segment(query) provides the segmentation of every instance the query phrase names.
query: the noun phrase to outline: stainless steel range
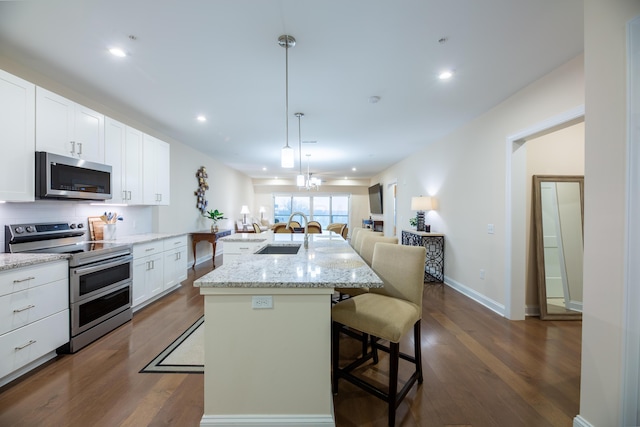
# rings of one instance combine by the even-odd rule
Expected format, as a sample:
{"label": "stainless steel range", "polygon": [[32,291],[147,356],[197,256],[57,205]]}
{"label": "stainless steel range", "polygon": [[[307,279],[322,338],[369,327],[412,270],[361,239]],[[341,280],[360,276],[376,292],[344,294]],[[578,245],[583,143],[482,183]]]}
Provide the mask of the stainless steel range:
{"label": "stainless steel range", "polygon": [[86,230],[83,223],[50,223],[17,224],[5,226],[5,253],[60,253],[69,254],[69,272],[70,284],[69,289],[71,337],[69,343],[58,349],[59,352],[69,352],[73,353],[126,322],[132,319],[132,274],[133,268],[132,245],[86,241]]}

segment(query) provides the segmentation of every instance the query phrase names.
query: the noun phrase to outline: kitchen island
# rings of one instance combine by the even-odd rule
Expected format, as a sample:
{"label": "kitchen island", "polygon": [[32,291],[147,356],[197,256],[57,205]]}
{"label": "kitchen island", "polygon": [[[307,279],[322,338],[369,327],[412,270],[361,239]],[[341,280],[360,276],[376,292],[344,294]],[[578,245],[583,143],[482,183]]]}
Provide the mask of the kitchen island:
{"label": "kitchen island", "polygon": [[267,236],[262,248],[301,246],[296,254],[247,254],[232,260],[194,282],[205,299],[205,368],[204,413],[200,426],[255,426],[259,425],[334,426],[330,371],[331,299],[334,287],[382,287],[382,281],[338,233],[309,234],[309,248],[304,249],[304,234],[261,233]]}

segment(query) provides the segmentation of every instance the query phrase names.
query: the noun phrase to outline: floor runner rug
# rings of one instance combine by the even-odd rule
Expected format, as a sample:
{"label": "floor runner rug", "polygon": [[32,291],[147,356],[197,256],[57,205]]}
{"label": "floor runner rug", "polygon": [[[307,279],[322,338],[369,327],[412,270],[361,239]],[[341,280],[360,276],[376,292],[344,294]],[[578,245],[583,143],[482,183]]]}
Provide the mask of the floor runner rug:
{"label": "floor runner rug", "polygon": [[199,319],[140,371],[142,373],[204,373],[204,341],[203,337],[204,329],[202,326],[204,322],[204,316]]}

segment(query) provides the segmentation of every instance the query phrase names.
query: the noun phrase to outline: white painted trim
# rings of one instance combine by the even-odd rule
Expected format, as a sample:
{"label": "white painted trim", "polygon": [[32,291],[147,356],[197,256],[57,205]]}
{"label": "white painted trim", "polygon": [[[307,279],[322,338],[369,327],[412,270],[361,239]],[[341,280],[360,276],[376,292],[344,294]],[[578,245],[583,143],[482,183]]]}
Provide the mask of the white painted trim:
{"label": "white painted trim", "polygon": [[[526,269],[521,277],[513,278],[513,259],[518,256],[524,260],[526,248],[522,247],[514,248],[513,241],[515,233],[522,230],[514,230],[514,219],[512,214],[514,201],[512,197],[512,183],[516,175],[526,174],[526,170],[513,170],[513,159],[516,145],[521,146],[527,139],[531,139],[577,123],[583,120],[585,113],[585,105],[581,105],[567,111],[542,121],[507,137],[505,147],[506,152],[505,213],[505,250],[504,254],[505,262],[504,282],[505,304],[504,315],[511,320],[523,320],[525,316],[526,280]],[[517,218],[522,222],[522,218]]]}
{"label": "white painted trim", "polygon": [[199,425],[202,427],[233,427],[266,426],[295,426],[318,427],[335,427],[335,419],[330,415],[306,415],[304,414],[268,415],[208,415],[204,414]]}
{"label": "white painted trim", "polygon": [[621,426],[635,426],[639,423],[640,353],[640,313],[636,306],[640,296],[640,266],[637,262],[640,252],[640,227],[636,219],[640,213],[640,158],[640,111],[640,103],[633,102],[640,92],[640,16],[630,20],[627,24],[627,136],[627,173],[625,234],[626,238],[624,266],[625,270],[624,289],[626,303],[624,307],[624,339],[621,369],[622,386],[621,413]]}
{"label": "white painted trim", "polygon": [[595,427],[582,417],[579,415],[575,417],[573,421],[573,427]]}
{"label": "white painted trim", "polygon": [[468,287],[446,276],[445,277],[445,284],[455,290],[502,316],[505,317],[505,306]]}

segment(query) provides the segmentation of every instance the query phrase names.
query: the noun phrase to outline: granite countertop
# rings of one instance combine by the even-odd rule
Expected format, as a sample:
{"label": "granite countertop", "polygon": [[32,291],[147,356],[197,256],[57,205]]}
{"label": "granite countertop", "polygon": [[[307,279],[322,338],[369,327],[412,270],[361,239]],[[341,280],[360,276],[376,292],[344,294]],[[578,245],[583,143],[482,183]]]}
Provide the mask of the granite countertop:
{"label": "granite countertop", "polygon": [[0,256],[0,271],[29,266],[32,265],[62,260],[66,261],[70,256],[67,254],[22,254],[2,253]]}
{"label": "granite countertop", "polygon": [[343,288],[382,287],[383,282],[342,237],[338,233],[327,232],[320,234],[309,234],[309,249],[303,249],[304,233],[290,233],[268,234],[266,243],[282,246],[301,245],[297,255],[277,255],[253,254],[243,255],[235,260],[227,262],[194,282],[195,287],[244,288],[326,288],[339,287]]}

